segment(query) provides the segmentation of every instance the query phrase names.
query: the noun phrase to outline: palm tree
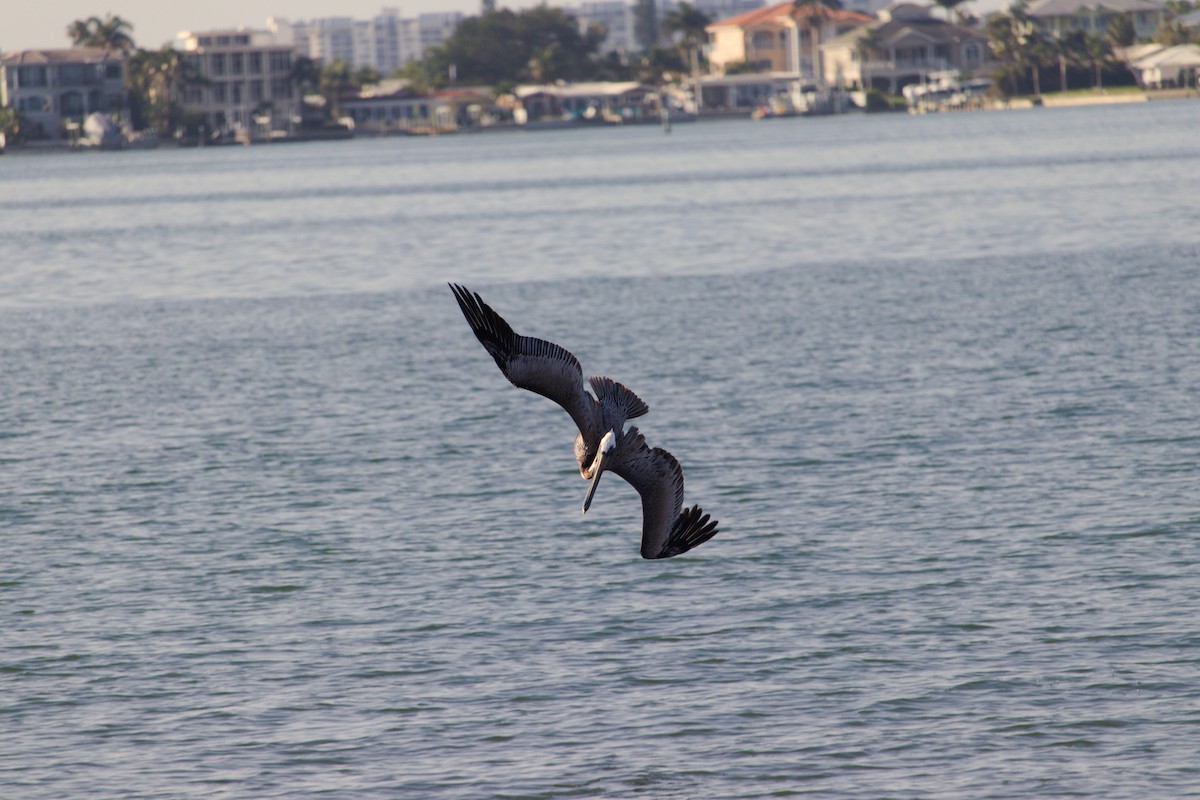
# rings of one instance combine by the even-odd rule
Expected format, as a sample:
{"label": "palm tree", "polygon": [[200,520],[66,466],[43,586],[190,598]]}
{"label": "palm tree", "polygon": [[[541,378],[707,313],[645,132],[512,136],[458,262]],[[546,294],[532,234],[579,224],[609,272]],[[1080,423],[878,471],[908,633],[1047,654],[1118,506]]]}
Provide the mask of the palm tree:
{"label": "palm tree", "polygon": [[863,91],[868,91],[872,88],[869,67],[872,60],[882,53],[883,43],[878,30],[874,25],[866,25],[855,44],[855,51],[860,60],[861,65],[860,72],[860,83]]}
{"label": "palm tree", "polygon": [[325,97],[327,109],[335,120],[341,116],[341,108],[340,103],[341,97],[358,87],[348,66],[342,59],[337,59],[321,68],[318,86],[319,92]]}
{"label": "palm tree", "polygon": [[179,51],[169,46],[154,51],[139,49],[128,59],[127,84],[133,99],[135,111],[141,118],[142,125],[168,135],[182,119],[182,105],[179,101],[180,94],[188,88],[207,84],[208,80],[203,77],[194,63],[190,61]]}
{"label": "palm tree", "polygon": [[706,27],[712,22],[708,15],[685,2],[680,2],[678,6],[663,18],[663,29],[671,34],[679,34],[679,45],[685,64],[690,64],[694,76],[699,70],[699,54],[707,39]]}
{"label": "palm tree", "polygon": [[1038,30],[1034,21],[1028,14],[1026,0],[1019,0],[1011,6],[1008,14],[998,14],[989,19],[987,26],[989,45],[1001,66],[1000,74],[1012,83],[1012,91],[1018,91],[1018,83],[1025,70],[1029,70],[1034,94],[1041,95],[1040,69],[1052,56],[1052,52],[1042,33]]}
{"label": "palm tree", "polygon": [[[842,6],[841,0],[793,0],[793,13],[798,14],[805,23],[809,33],[812,53],[812,67],[815,80],[819,86],[823,85],[823,70],[821,69],[819,48],[820,42],[820,25],[828,17],[831,10],[839,10]],[[797,43],[794,51],[798,55],[799,48]],[[798,33],[794,29],[794,33],[798,38]],[[799,71],[799,65],[797,60],[797,71]]]}
{"label": "palm tree", "polygon": [[97,47],[128,54],[134,49],[135,45],[132,36],[133,25],[119,16],[108,14],[104,20],[94,16],[84,20],[75,20],[67,28],[67,35],[75,46]]}
{"label": "palm tree", "polygon": [[1086,53],[1094,69],[1095,79],[1094,89],[1102,91],[1102,71],[1112,60],[1113,52],[1111,44],[1105,36],[1098,34],[1091,34],[1086,37]]}
{"label": "palm tree", "polygon": [[1076,29],[1065,35],[1054,39],[1053,44],[1059,67],[1060,91],[1066,91],[1068,87],[1067,73],[1068,67],[1077,66],[1084,59],[1086,52],[1085,33],[1081,30]]}

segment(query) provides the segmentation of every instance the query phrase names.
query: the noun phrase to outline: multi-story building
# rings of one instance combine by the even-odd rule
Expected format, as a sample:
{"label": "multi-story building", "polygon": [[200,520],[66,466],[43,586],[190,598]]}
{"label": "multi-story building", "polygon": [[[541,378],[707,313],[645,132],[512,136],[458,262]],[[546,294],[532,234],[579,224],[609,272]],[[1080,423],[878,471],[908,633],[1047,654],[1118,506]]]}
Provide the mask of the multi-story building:
{"label": "multi-story building", "polygon": [[1086,33],[1103,35],[1114,17],[1121,15],[1129,15],[1138,39],[1151,38],[1167,13],[1165,6],[1152,0],[1037,0],[1028,6],[1027,13],[1045,30],[1060,38],[1073,31],[1080,30]]}
{"label": "multi-story building", "polygon": [[831,9],[820,5],[812,10],[798,9],[790,0],[741,14],[709,25],[707,29],[711,42],[708,61],[716,73],[723,74],[728,66],[746,63],[761,72],[789,73],[818,84],[832,80],[831,76],[825,75],[817,55],[821,45],[871,21],[870,17],[856,12]]}
{"label": "multi-story building", "polygon": [[269,32],[244,29],[179,33],[178,46],[188,60],[206,80],[206,84],[191,87],[184,92],[183,105],[187,111],[202,114],[209,131],[253,129],[255,117],[269,115],[271,129],[286,129],[298,111],[299,104],[292,78],[294,51],[292,46],[276,44]]}
{"label": "multi-story building", "polygon": [[[826,75],[836,76],[838,85],[885,89],[895,95],[906,85],[922,82],[938,73],[950,73],[965,79],[989,75],[996,68],[986,36],[982,31],[953,24],[930,13],[929,7],[897,2],[879,13],[871,23],[828,42],[821,48]],[[861,42],[870,33],[876,43],[870,51],[864,52]]]}
{"label": "multi-story building", "polygon": [[119,53],[99,48],[78,47],[68,49],[32,50],[0,55],[0,106],[11,107],[22,114],[32,128],[31,137],[59,140],[65,138],[64,123],[81,123],[91,114],[97,112],[127,120],[129,111],[125,81],[125,57]]}
{"label": "multi-story building", "polygon": [[[636,40],[634,20],[634,5],[626,0],[585,0],[572,6],[564,6],[562,10],[579,20],[581,32],[586,32],[589,27],[595,24],[602,25],[608,34],[597,49],[601,55],[614,51],[624,54],[635,53],[641,49]],[[761,7],[764,0],[695,0],[689,5],[705,14],[714,22]],[[656,0],[656,18],[661,26],[665,16],[678,8],[680,0]],[[873,0],[854,0],[858,2],[870,2]]]}
{"label": "multi-story building", "polygon": [[349,17],[330,17],[294,22],[281,18],[268,18],[266,27],[277,44],[294,46],[300,54],[325,63],[341,60],[352,69],[371,68],[385,76],[411,61],[421,59],[427,49],[442,43],[454,32],[464,15],[459,12],[429,13],[413,18],[401,18],[398,9],[385,7],[378,16],[365,20],[356,20]]}

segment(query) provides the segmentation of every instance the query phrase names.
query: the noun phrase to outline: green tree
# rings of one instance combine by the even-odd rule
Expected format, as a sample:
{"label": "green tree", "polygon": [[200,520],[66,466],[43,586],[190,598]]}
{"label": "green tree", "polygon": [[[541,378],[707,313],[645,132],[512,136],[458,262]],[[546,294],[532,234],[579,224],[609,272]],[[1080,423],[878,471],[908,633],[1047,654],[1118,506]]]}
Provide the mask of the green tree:
{"label": "green tree", "polygon": [[453,70],[459,82],[494,85],[507,81],[515,82],[533,79],[536,72],[541,80],[583,80],[595,75],[597,70],[596,53],[605,31],[595,27],[585,32],[580,31],[577,21],[560,9],[541,5],[518,12],[505,9],[479,17],[464,19],[452,36],[426,55],[424,70],[434,85],[444,85]]}
{"label": "green tree", "polygon": [[[829,15],[830,11],[839,9],[843,6],[840,0],[793,0],[793,7],[803,21],[809,33],[813,73],[818,85],[824,85],[823,74],[820,59],[820,29],[823,22]],[[796,50],[798,55],[798,44]]]}
{"label": "green tree", "polygon": [[1113,63],[1113,52],[1111,43],[1104,35],[1092,34],[1086,37],[1086,53],[1094,72],[1095,79],[1094,88],[1098,90],[1103,89],[1103,80],[1102,76],[1104,69]]}
{"label": "green tree", "polygon": [[97,47],[126,54],[130,53],[135,46],[132,36],[133,25],[120,17],[109,14],[103,20],[95,16],[82,20],[76,20],[68,25],[66,32],[73,45],[80,47]]}
{"label": "green tree", "polygon": [[656,0],[636,0],[633,6],[634,38],[640,50],[644,52],[657,44],[659,39],[658,17]]}
{"label": "green tree", "polygon": [[694,74],[699,72],[701,51],[708,38],[706,28],[712,22],[708,15],[685,2],[681,3],[663,18],[663,30],[677,38],[679,48],[685,64],[689,65]]}
{"label": "green tree", "polygon": [[1134,44],[1137,39],[1136,31],[1131,16],[1127,14],[1116,14],[1109,22],[1106,33],[1107,38],[1114,47],[1128,47]]}
{"label": "green tree", "polygon": [[9,145],[24,141],[26,121],[23,114],[10,107],[0,107],[0,134],[4,134]]}
{"label": "green tree", "polygon": [[341,98],[360,87],[346,62],[341,59],[336,59],[331,63],[320,67],[319,79],[317,87],[318,91],[325,99],[325,107],[328,114],[334,119],[341,117]]}
{"label": "green tree", "polygon": [[183,121],[181,96],[186,89],[203,85],[207,83],[195,65],[180,52],[168,46],[158,50],[139,49],[128,59],[126,83],[130,93],[131,109],[135,128],[155,130],[167,136]]}
{"label": "green tree", "polygon": [[1054,58],[1054,51],[1027,12],[1027,2],[1019,0],[1010,7],[1008,14],[994,14],[985,27],[990,47],[999,65],[996,75],[997,82],[1011,93],[1019,93],[1024,74],[1028,71],[1033,94],[1041,95],[1040,69]]}
{"label": "green tree", "polygon": [[1190,43],[1194,38],[1189,28],[1179,21],[1170,21],[1164,20],[1157,28],[1153,38],[1154,42],[1168,47]]}
{"label": "green tree", "polygon": [[1052,43],[1054,47],[1054,54],[1059,66],[1059,91],[1066,91],[1068,87],[1068,69],[1079,66],[1085,63],[1087,59],[1086,34],[1081,30],[1076,29],[1065,35],[1054,39]]}
{"label": "green tree", "polygon": [[861,67],[860,81],[862,90],[866,91],[872,88],[869,64],[882,54],[883,43],[877,27],[873,25],[866,25],[855,43],[855,52],[860,61]]}

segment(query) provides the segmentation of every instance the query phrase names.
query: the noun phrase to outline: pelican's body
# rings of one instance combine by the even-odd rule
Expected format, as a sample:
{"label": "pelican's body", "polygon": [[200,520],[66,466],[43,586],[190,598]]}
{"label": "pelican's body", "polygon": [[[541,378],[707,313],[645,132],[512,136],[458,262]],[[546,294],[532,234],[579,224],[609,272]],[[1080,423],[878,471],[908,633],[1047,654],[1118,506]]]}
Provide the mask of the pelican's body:
{"label": "pelican's body", "polygon": [[636,426],[625,430],[626,423],[649,412],[645,403],[626,387],[606,377],[589,377],[588,382],[594,395],[585,390],[582,370],[577,359],[568,350],[548,341],[519,335],[475,293],[451,283],[456,300],[476,336],[511,383],[555,401],[566,410],[578,428],[574,451],[582,477],[591,481],[583,509],[586,514],[604,470],[614,472],[632,485],[641,496],[643,509],[642,556],[649,559],[670,557],[685,552],[715,536],[718,524],[697,506],[683,510],[683,473],[676,459],[663,449],[648,447]]}

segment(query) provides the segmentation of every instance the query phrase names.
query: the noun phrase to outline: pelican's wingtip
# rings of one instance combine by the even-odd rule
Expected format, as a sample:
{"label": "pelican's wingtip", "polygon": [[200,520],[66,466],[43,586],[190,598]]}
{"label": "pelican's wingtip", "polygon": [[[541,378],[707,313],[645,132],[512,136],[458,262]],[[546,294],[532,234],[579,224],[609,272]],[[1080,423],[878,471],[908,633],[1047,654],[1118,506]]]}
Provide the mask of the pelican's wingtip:
{"label": "pelican's wingtip", "polygon": [[666,543],[658,555],[644,557],[657,559],[668,558],[684,553],[708,541],[719,532],[717,520],[713,519],[696,504],[681,513]]}

